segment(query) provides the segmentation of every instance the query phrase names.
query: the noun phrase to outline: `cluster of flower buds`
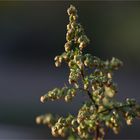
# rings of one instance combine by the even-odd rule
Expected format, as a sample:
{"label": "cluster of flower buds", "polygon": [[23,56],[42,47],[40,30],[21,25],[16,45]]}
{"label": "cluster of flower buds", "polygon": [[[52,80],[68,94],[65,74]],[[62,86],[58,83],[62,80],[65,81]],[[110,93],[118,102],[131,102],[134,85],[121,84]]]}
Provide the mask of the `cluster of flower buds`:
{"label": "cluster of flower buds", "polygon": [[119,114],[115,111],[114,111],[111,113],[106,115],[105,114],[103,118],[105,122],[105,124],[106,126],[112,129],[115,134],[118,134],[120,129],[120,118]]}
{"label": "cluster of flower buds", "polygon": [[55,62],[55,66],[58,67],[61,65],[62,61],[63,60],[61,56],[57,56],[54,58]]}
{"label": "cluster of flower buds", "polygon": [[[107,127],[113,130],[114,134],[118,134],[120,129],[121,123],[121,118],[124,117],[128,125],[131,125],[134,118],[140,118],[140,105],[138,105],[134,99],[127,99],[123,102],[117,102],[114,98],[117,92],[117,88],[112,79],[113,73],[116,70],[123,64],[120,60],[114,57],[110,60],[104,61],[97,57],[90,54],[83,54],[83,49],[88,45],[89,41],[88,37],[86,36],[83,28],[79,22],[78,24],[78,17],[76,8],[71,4],[67,11],[69,18],[69,24],[67,25],[66,42],[64,46],[65,50],[62,54],[55,57],[55,63],[56,67],[59,67],[63,61],[66,62],[70,70],[69,78],[68,80],[71,88],[65,86],[62,88],[56,88],[50,91],[46,94],[41,97],[40,99],[43,103],[49,100],[53,101],[59,99],[64,99],[65,102],[71,101],[73,97],[75,97],[77,90],[85,92],[89,97],[90,101],[84,103],[81,108],[80,108],[76,117],[69,115],[65,118],[61,117],[55,118],[50,114],[43,115],[36,117],[36,122],[39,124],[46,124],[51,128],[53,136],[59,136],[64,137],[72,135],[71,140],[78,139],[82,139],[86,140],[93,139],[95,135],[95,140],[103,140],[105,133],[105,128]],[[92,70],[91,74],[87,73]],[[90,71],[86,70],[90,69]]]}
{"label": "cluster of flower buds", "polygon": [[52,135],[56,137],[61,136],[61,137],[65,137],[68,129],[67,128],[65,121],[63,118],[59,118],[58,122],[51,128],[52,132]]}
{"label": "cluster of flower buds", "polygon": [[123,62],[118,59],[114,57],[113,57],[110,62],[110,66],[112,70],[118,70],[119,67],[123,65]]}
{"label": "cluster of flower buds", "polygon": [[78,18],[77,12],[76,8],[72,5],[70,5],[70,6],[67,11],[67,12],[69,16],[69,24],[67,26],[67,32],[66,37],[67,43],[65,45],[65,50],[66,52],[70,50],[71,45],[69,45],[71,41],[74,41],[75,44],[79,44],[79,49],[81,50],[86,47],[89,42],[89,40],[85,34],[84,31],[83,27],[77,22]]}
{"label": "cluster of flower buds", "polygon": [[93,114],[95,109],[93,105],[87,104],[85,103],[81,108],[78,113],[77,118],[77,120],[78,124],[79,124],[77,128],[78,134],[80,137],[80,138],[85,139],[89,139],[92,134],[95,130],[96,125],[95,124],[95,120],[92,118],[91,117]]}
{"label": "cluster of flower buds", "polygon": [[37,124],[41,124],[48,125],[50,127],[52,127],[54,124],[56,120],[55,119],[52,115],[53,114],[48,113],[50,114],[41,115],[37,117],[36,118],[36,122]]}
{"label": "cluster of flower buds", "polygon": [[[100,140],[103,139],[104,135],[105,135],[105,131],[103,127],[99,126],[99,121],[103,122],[105,120],[105,116],[104,118],[103,115],[98,114],[100,115],[97,116],[98,111],[97,113],[95,106],[91,103],[93,102],[88,102],[84,104],[81,108],[78,113],[77,120],[77,121],[79,125],[77,128],[79,137],[83,139],[90,139],[94,137],[93,134],[94,133],[95,133],[97,129],[98,129],[99,137]],[[98,128],[96,127],[98,126]]]}
{"label": "cluster of flower buds", "polygon": [[97,69],[95,69],[93,74],[89,74],[91,75],[85,77],[84,80],[84,87],[82,87],[86,90],[90,89],[91,86],[92,90],[92,96],[96,103],[96,104],[101,105],[103,100],[107,105],[108,103],[108,101],[115,96],[115,95],[117,91],[116,85],[112,82],[112,78],[111,73],[105,72],[104,73],[101,71]]}
{"label": "cluster of flower buds", "polygon": [[70,70],[69,79],[69,84],[76,83],[77,83],[78,79],[79,79],[81,74],[80,70],[75,68],[71,68]]}
{"label": "cluster of flower buds", "polygon": [[62,137],[66,137],[71,131],[74,132],[76,131],[77,126],[77,122],[75,120],[74,115],[73,117],[70,113],[66,118],[60,117],[55,123],[52,127],[51,129],[52,131],[52,135],[56,137],[61,136]]}
{"label": "cluster of flower buds", "polygon": [[75,88],[74,88],[62,87],[64,88],[59,89],[61,88],[56,88],[51,91],[50,91],[46,94],[42,96],[41,97],[40,99],[43,104],[44,102],[49,100],[54,101],[55,100],[62,99],[63,98],[66,102],[71,101],[74,96],[76,95],[76,91]]}

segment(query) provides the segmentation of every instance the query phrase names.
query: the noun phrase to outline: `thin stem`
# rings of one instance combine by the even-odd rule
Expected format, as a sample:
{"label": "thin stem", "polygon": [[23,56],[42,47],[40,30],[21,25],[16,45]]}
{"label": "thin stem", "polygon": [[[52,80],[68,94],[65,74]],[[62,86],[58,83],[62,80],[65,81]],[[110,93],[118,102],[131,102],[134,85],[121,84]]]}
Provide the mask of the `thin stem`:
{"label": "thin stem", "polygon": [[[94,104],[96,108],[97,109],[98,109],[98,105],[96,105],[95,101],[92,97],[92,95],[89,90],[85,90],[87,93],[89,97]],[[85,78],[83,70],[79,69],[81,70],[81,75],[83,83],[84,82],[84,78]]]}
{"label": "thin stem", "polygon": [[117,106],[119,107],[114,107],[107,109],[104,110],[97,113],[103,113],[107,111],[112,111],[114,109],[119,109],[125,107],[131,107],[136,105],[134,104],[124,104],[126,105]]}
{"label": "thin stem", "polygon": [[99,129],[99,125],[97,125],[95,133],[95,140],[99,140],[100,136]]}

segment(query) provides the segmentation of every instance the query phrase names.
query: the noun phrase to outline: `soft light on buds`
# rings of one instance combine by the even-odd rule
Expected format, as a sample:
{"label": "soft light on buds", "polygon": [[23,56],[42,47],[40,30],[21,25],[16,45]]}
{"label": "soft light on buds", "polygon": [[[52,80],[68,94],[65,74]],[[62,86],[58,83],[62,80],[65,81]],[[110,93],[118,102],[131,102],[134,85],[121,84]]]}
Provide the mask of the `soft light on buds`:
{"label": "soft light on buds", "polygon": [[40,100],[43,104],[45,101],[45,100],[44,96],[41,96]]}

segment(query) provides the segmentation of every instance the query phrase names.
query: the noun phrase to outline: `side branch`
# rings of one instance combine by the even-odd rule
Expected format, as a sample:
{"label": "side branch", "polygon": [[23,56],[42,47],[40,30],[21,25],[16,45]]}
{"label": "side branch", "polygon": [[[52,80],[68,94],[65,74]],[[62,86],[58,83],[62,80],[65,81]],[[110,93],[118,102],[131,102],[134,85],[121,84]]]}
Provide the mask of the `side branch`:
{"label": "side branch", "polygon": [[[85,90],[87,93],[89,97],[95,106],[97,110],[98,109],[98,105],[96,104],[94,99],[93,99],[92,95],[89,90]],[[83,70],[82,71],[80,68],[81,72],[82,81],[84,81],[84,76],[85,78]]]}
{"label": "side branch", "polygon": [[107,111],[112,111],[114,109],[120,109],[126,107],[132,107],[136,105],[134,104],[125,104],[117,107],[113,107],[108,109],[103,110],[97,113],[103,113]]}

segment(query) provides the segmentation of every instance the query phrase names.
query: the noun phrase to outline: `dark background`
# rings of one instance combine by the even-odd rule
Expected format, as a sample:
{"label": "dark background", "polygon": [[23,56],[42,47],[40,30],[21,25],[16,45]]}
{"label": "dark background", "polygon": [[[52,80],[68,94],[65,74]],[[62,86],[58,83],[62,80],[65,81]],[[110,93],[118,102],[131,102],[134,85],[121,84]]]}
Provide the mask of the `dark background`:
{"label": "dark background", "polygon": [[[35,124],[35,116],[49,112],[55,114],[64,115],[68,113],[68,112],[76,114],[82,102],[86,97],[80,94],[72,103],[68,104],[60,101],[54,102],[49,102],[45,104],[40,104],[40,96],[47,92],[49,90],[55,87],[62,87],[65,82],[67,82],[68,70],[65,66],[60,68],[55,68],[54,63],[54,57],[62,52],[65,41],[66,27],[68,23],[68,17],[66,11],[70,4],[73,4],[78,8],[79,20],[84,27],[87,35],[90,38],[91,42],[87,49],[91,53],[103,59],[109,59],[113,56],[117,57],[124,62],[124,67],[114,74],[114,79],[118,84],[119,92],[116,98],[123,99],[127,97],[135,97],[139,103],[140,99],[140,93],[139,89],[140,83],[139,81],[140,75],[140,2],[135,2],[127,1],[122,2],[100,1],[76,1],[78,2],[71,1],[67,2],[59,1],[34,1],[26,2],[28,1],[17,2],[11,1],[7,2],[1,1],[0,4],[0,112],[0,139],[32,139],[50,138],[50,130],[43,126],[39,126]],[[140,129],[140,120],[134,121],[134,125],[129,127],[124,125],[119,135],[115,136],[110,132],[106,138],[127,139],[140,139],[140,134],[138,130]]]}

